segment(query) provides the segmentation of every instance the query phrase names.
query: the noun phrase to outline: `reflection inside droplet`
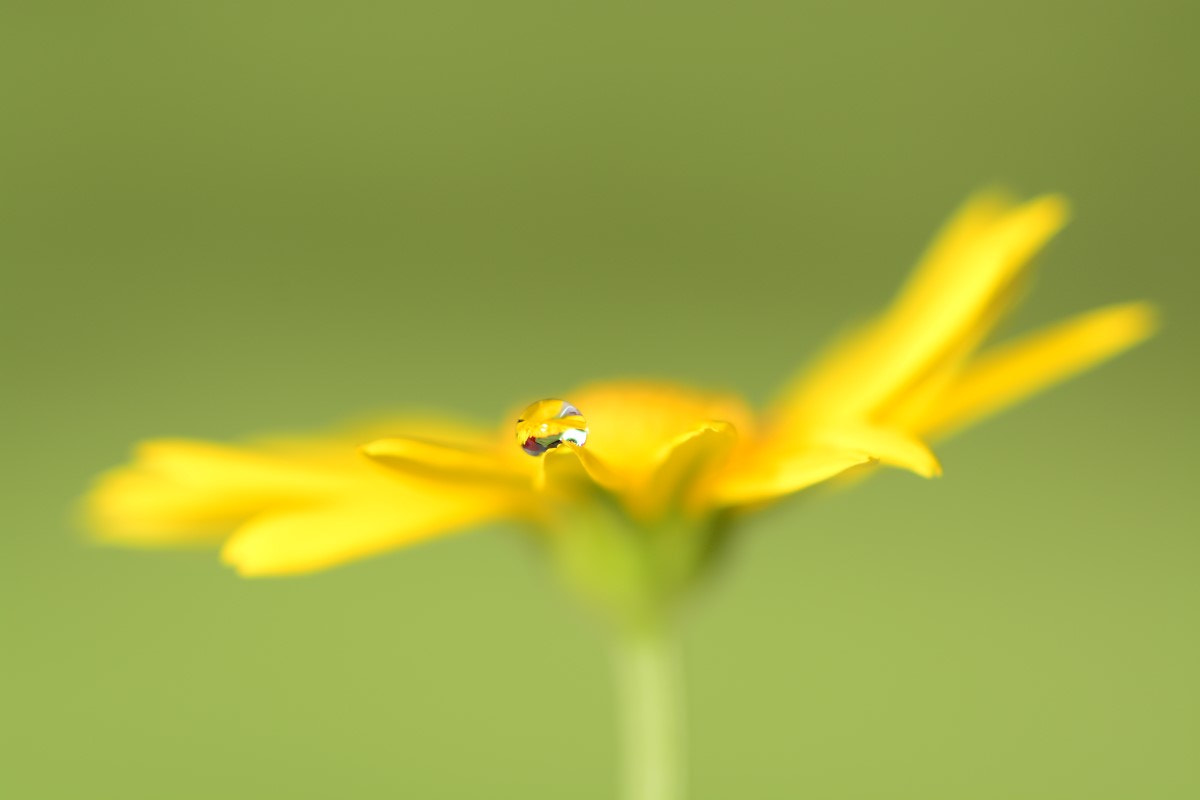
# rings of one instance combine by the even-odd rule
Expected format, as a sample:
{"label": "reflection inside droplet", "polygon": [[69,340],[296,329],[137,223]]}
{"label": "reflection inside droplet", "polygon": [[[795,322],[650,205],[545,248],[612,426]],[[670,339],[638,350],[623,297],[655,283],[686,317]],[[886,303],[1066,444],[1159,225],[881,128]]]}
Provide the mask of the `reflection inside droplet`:
{"label": "reflection inside droplet", "polygon": [[584,445],[588,436],[587,421],[576,407],[562,399],[546,399],[531,404],[521,413],[516,425],[516,438],[523,451],[531,456],[539,456],[567,441],[580,446]]}

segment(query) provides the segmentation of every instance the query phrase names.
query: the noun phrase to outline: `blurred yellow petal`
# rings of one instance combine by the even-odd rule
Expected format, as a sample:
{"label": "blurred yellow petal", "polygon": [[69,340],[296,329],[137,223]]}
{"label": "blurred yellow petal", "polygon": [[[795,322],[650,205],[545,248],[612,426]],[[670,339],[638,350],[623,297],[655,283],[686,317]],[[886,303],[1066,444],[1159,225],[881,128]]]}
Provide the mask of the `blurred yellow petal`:
{"label": "blurred yellow petal", "polygon": [[534,488],[540,493],[549,490],[560,491],[575,491],[581,486],[595,483],[584,467],[577,453],[567,446],[567,444],[547,452],[537,460],[533,481]]}
{"label": "blurred yellow petal", "polygon": [[395,490],[387,494],[353,495],[329,503],[302,508],[267,512],[246,522],[230,538],[222,550],[222,559],[246,576],[286,575],[311,572],[460,530],[472,524],[506,515],[511,510],[512,496],[502,492],[464,492],[434,486],[397,484]]}
{"label": "blurred yellow petal", "polygon": [[226,545],[226,558],[246,574],[271,574],[313,570],[391,546],[419,540],[515,508],[528,489],[497,485],[470,492],[451,481],[423,480],[395,475],[360,455],[352,442],[320,437],[306,439],[280,439],[254,446],[237,447],[182,440],[160,440],[141,444],[133,465],[103,475],[86,500],[89,525],[103,538],[128,544],[159,545],[219,540],[238,530]]}
{"label": "blurred yellow petal", "polygon": [[262,495],[251,489],[230,489],[224,492],[203,492],[160,476],[131,469],[116,469],[101,475],[86,498],[83,511],[85,524],[99,539],[133,545],[185,544],[223,538],[236,523],[267,505]]}
{"label": "blurred yellow petal", "polygon": [[953,347],[949,348],[929,367],[872,412],[871,418],[875,424],[895,430],[914,430],[914,420],[919,419],[957,377],[995,326],[1018,302],[1030,282],[1026,273],[1017,277],[1006,288],[994,295],[989,305],[964,332]]}
{"label": "blurred yellow petal", "polygon": [[905,469],[927,478],[936,477],[942,475],[942,468],[937,458],[924,442],[898,430],[862,425],[833,428],[820,432],[815,440],[819,444],[846,450],[861,451],[880,463]]}
{"label": "blurred yellow petal", "polygon": [[1144,303],[1131,303],[1090,312],[1010,344],[997,347],[976,359],[918,423],[919,430],[942,436],[1021,400],[1028,396],[1093,366],[1146,339],[1157,328],[1157,316],[1153,307]]}
{"label": "blurred yellow petal", "polygon": [[340,459],[325,458],[324,451],[315,451],[316,458],[283,457],[269,451],[188,440],[162,439],[140,443],[135,454],[135,465],[144,471],[170,477],[179,482],[199,488],[222,488],[252,485],[262,490],[289,493],[339,489],[350,482],[341,469]]}
{"label": "blurred yellow petal", "polygon": [[115,469],[100,477],[85,499],[85,512],[90,526],[103,538],[143,544],[165,543],[207,538],[225,533],[235,524],[266,507],[306,503],[335,495],[357,484],[356,474],[342,469],[338,462],[320,458],[300,459],[277,456],[272,453],[186,440],[154,440],[139,445],[132,466]]}
{"label": "blurred yellow petal", "polygon": [[657,519],[673,508],[692,515],[699,510],[697,504],[703,502],[701,494],[709,485],[713,476],[728,460],[738,440],[738,433],[732,424],[722,421],[706,421],[693,430],[678,436],[664,447],[654,468],[645,481],[627,500],[630,511],[635,518],[649,521]]}
{"label": "blurred yellow petal", "polygon": [[600,486],[613,491],[621,491],[624,486],[624,481],[620,475],[594,452],[571,442],[564,442],[561,449],[565,452],[569,452],[575,455],[591,479]]}
{"label": "blurred yellow petal", "polygon": [[539,490],[554,489],[584,482],[589,482],[610,491],[620,493],[624,488],[624,484],[619,476],[593,452],[572,442],[563,442],[560,446],[537,458],[535,462],[537,469],[534,479],[535,488]]}
{"label": "blurred yellow petal", "polygon": [[713,488],[714,505],[725,506],[755,504],[797,492],[828,480],[854,467],[872,462],[872,457],[865,452],[822,446],[754,461],[729,470],[718,479]]}
{"label": "blurred yellow petal", "polygon": [[936,457],[923,442],[901,431],[863,425],[842,425],[821,430],[804,443],[768,442],[744,453],[731,465],[715,489],[722,502],[730,504],[756,502],[796,492],[832,478],[853,467],[869,463],[880,463],[906,469],[924,477],[936,477],[943,473]]}
{"label": "blurred yellow petal", "polygon": [[363,454],[372,460],[406,475],[417,477],[433,477],[445,480],[478,480],[508,482],[522,481],[529,475],[513,468],[513,460],[500,457],[496,452],[471,449],[412,438],[391,437],[370,442],[361,448]]}
{"label": "blurred yellow petal", "polygon": [[1066,204],[1060,197],[1047,196],[1010,209],[1002,201],[991,195],[972,201],[942,233],[889,311],[880,319],[842,342],[798,381],[784,397],[778,414],[796,427],[812,427],[833,420],[870,417],[896,395],[936,367],[939,361],[960,348],[965,337],[980,339],[980,325],[1032,257],[1066,221]]}

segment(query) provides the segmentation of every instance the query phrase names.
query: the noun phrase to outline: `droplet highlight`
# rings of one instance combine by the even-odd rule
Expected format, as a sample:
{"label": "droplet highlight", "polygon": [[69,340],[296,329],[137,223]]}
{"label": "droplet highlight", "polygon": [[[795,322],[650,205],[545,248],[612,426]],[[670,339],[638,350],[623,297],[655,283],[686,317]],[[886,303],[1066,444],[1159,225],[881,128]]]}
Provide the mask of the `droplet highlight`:
{"label": "droplet highlight", "polygon": [[567,441],[581,447],[586,443],[588,432],[587,421],[575,406],[561,399],[544,399],[529,405],[520,415],[516,424],[516,439],[522,450],[532,456],[539,456]]}

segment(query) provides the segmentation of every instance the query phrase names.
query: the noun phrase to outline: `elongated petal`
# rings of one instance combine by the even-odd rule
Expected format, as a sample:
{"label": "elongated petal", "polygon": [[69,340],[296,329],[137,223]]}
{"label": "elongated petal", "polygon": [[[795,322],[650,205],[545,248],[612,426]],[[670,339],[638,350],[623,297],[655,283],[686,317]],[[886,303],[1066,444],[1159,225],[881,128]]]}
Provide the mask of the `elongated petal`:
{"label": "elongated petal", "polygon": [[908,470],[926,478],[936,477],[942,475],[942,468],[937,458],[925,443],[914,437],[897,430],[863,425],[855,425],[828,429],[817,435],[816,441],[821,444],[842,449],[860,451],[883,464]]}
{"label": "elongated petal", "polygon": [[906,469],[924,477],[941,476],[942,468],[936,457],[923,442],[901,431],[860,424],[846,424],[814,432],[812,438],[800,445],[772,441],[759,448],[745,452],[726,471],[716,488],[720,501],[727,504],[753,503],[796,492],[832,478],[853,467],[869,463],[880,463]]}
{"label": "elongated petal", "polygon": [[960,374],[963,368],[996,325],[1018,302],[1029,282],[1024,274],[1011,281],[1008,287],[994,295],[989,306],[959,338],[955,346],[946,350],[942,356],[879,407],[873,410],[872,419],[876,425],[894,430],[912,431],[917,429],[912,422],[924,415],[930,406]]}
{"label": "elongated petal", "polygon": [[1152,334],[1157,325],[1155,310],[1146,303],[1132,303],[1093,311],[983,354],[947,389],[943,396],[917,424],[920,430],[937,435],[945,435],[1105,360],[1142,341]]}
{"label": "elongated petal", "polygon": [[282,575],[307,573],[456,531],[484,520],[506,516],[512,496],[501,493],[473,493],[468,497],[442,488],[402,486],[390,495],[349,496],[328,504],[265,513],[248,521],[237,530],[222,549],[222,559],[246,576]]}
{"label": "elongated petal", "polygon": [[406,475],[418,477],[433,477],[445,480],[487,480],[504,482],[521,480],[528,476],[513,468],[513,460],[500,457],[497,453],[411,438],[392,437],[371,442],[362,447],[362,453],[370,459]]}
{"label": "elongated petal", "polygon": [[779,414],[801,427],[811,427],[832,419],[869,418],[904,389],[919,380],[949,354],[959,351],[964,337],[981,338],[980,323],[996,305],[996,299],[1010,288],[1034,253],[1061,227],[1066,218],[1065,202],[1056,197],[1044,197],[1007,211],[997,199],[990,197],[970,203],[933,246],[920,267],[886,315],[840,344],[785,395]]}
{"label": "elongated petal", "polygon": [[713,489],[715,504],[728,506],[753,504],[773,499],[803,490],[828,480],[852,468],[872,461],[871,456],[864,452],[822,446],[765,460],[759,460],[729,471],[719,478]]}
{"label": "elongated petal", "polygon": [[90,527],[107,540],[136,545],[172,545],[226,539],[225,558],[248,575],[310,571],[461,528],[474,522],[519,511],[521,501],[531,494],[528,486],[484,481],[473,484],[431,476],[423,478],[391,472],[359,454],[356,442],[332,437],[280,439],[243,447],[175,440],[156,441],[142,445],[133,464],[104,475],[86,500]]}
{"label": "elongated petal", "polygon": [[184,439],[160,439],[140,443],[135,454],[135,462],[138,468],[147,472],[167,476],[183,484],[201,489],[237,486],[253,486],[261,490],[275,490],[288,493],[337,490],[349,484],[349,479],[340,468],[345,462],[344,456],[353,453],[347,448],[340,458],[327,457],[324,451],[314,450],[311,457],[276,454],[270,451]]}
{"label": "elongated petal", "polygon": [[115,469],[100,477],[85,500],[85,512],[88,524],[101,538],[138,544],[165,544],[210,538],[225,533],[235,524],[266,507],[311,502],[336,495],[354,484],[354,474],[341,468],[342,462],[312,458],[284,457],[248,449],[187,440],[155,440],[139,445],[133,465]]}
{"label": "elongated petal", "polygon": [[131,469],[116,469],[102,475],[84,500],[83,524],[98,538],[109,542],[140,546],[173,545],[218,541],[235,525],[274,500],[264,500],[264,495],[253,490],[229,490],[216,493],[199,493],[195,489],[160,476]]}

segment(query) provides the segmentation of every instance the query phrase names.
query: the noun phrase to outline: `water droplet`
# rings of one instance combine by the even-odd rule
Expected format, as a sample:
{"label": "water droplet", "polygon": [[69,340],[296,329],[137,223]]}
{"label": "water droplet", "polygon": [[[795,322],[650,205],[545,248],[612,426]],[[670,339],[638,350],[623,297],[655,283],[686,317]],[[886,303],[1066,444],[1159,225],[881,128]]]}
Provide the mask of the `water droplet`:
{"label": "water droplet", "polygon": [[523,451],[531,456],[539,456],[567,441],[580,446],[584,445],[588,436],[587,421],[576,407],[566,401],[558,399],[546,399],[531,404],[522,412],[516,426],[516,438]]}

